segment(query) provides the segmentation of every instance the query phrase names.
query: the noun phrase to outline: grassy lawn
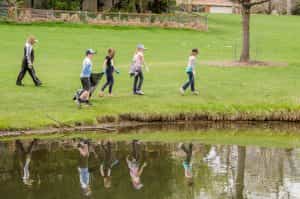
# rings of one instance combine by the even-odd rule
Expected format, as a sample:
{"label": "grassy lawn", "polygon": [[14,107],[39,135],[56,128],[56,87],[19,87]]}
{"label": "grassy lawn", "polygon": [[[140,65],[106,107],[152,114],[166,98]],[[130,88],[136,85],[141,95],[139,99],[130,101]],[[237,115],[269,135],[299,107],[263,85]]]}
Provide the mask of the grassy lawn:
{"label": "grassy lawn", "polygon": [[[76,121],[83,121],[94,124],[96,116],[115,115],[122,113],[154,113],[159,114],[187,112],[238,113],[256,113],[263,114],[278,111],[286,112],[291,111],[299,111],[300,89],[300,32],[299,17],[273,16],[254,15],[252,19],[252,52],[255,59],[272,61],[289,62],[289,67],[235,68],[210,67],[203,65],[198,66],[197,71],[196,86],[200,92],[199,96],[186,95],[180,96],[178,90],[180,86],[186,79],[184,71],[188,54],[191,48],[197,47],[201,50],[199,60],[207,61],[218,60],[233,60],[235,46],[240,49],[241,34],[240,17],[232,15],[211,15],[209,19],[209,32],[200,32],[184,30],[167,30],[155,28],[103,27],[95,27],[83,25],[16,25],[0,24],[0,32],[2,52],[0,56],[2,63],[0,78],[0,129],[15,128],[37,128],[54,123],[46,117],[49,115],[59,121],[72,124]],[[71,99],[75,90],[80,87],[79,75],[84,52],[88,48],[97,49],[98,53],[94,60],[94,71],[101,71],[105,51],[109,47],[117,48],[116,65],[121,70],[121,74],[115,77],[114,97],[96,98],[92,100],[94,106],[78,110]],[[38,75],[44,84],[42,88],[35,88],[28,75],[24,78],[25,87],[19,87],[15,86],[16,77],[19,71],[22,57],[24,41],[29,34],[34,34],[40,41],[36,48],[36,58],[35,66]],[[150,50],[145,54],[147,63],[150,67],[150,72],[145,74],[144,90],[146,95],[142,97],[132,96],[131,91],[132,81],[127,74],[132,56],[137,43],[144,43]]]}

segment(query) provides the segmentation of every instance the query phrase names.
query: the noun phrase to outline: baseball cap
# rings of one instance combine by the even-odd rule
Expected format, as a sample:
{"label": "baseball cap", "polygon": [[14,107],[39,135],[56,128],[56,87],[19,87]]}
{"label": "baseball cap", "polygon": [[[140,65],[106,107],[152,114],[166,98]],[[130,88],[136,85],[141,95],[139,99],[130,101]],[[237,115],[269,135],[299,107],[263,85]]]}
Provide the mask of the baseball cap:
{"label": "baseball cap", "polygon": [[140,49],[147,50],[143,44],[138,44],[137,47],[137,49]]}
{"label": "baseball cap", "polygon": [[87,49],[86,51],[86,55],[93,54],[97,54],[95,53],[97,52],[92,49]]}

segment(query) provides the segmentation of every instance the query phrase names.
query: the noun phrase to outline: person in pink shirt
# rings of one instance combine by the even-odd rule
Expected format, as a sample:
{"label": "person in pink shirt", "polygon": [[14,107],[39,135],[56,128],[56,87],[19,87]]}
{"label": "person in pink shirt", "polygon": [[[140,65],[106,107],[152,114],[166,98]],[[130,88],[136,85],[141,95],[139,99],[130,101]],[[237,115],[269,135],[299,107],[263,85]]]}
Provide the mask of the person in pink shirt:
{"label": "person in pink shirt", "polygon": [[147,165],[147,163],[146,162],[141,165],[143,166],[140,166],[140,158],[137,147],[138,147],[137,145],[139,144],[137,140],[133,140],[132,144],[133,148],[133,154],[130,160],[130,156],[128,155],[126,159],[129,170],[129,172],[131,179],[132,184],[134,188],[134,189],[139,190],[144,186],[141,181],[141,176],[144,170],[144,169]]}

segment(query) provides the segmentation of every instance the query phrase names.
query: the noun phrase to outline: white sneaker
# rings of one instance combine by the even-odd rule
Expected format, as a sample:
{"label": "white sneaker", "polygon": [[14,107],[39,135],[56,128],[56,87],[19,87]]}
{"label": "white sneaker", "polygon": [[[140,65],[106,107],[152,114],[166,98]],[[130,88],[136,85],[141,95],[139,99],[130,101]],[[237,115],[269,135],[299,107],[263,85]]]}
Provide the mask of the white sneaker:
{"label": "white sneaker", "polygon": [[193,94],[194,95],[199,95],[199,92],[198,91],[194,91]]}
{"label": "white sneaker", "polygon": [[185,92],[183,88],[181,86],[179,90],[182,96],[183,95],[184,95]]}
{"label": "white sneaker", "polygon": [[140,90],[136,92],[138,95],[144,95],[144,92]]}

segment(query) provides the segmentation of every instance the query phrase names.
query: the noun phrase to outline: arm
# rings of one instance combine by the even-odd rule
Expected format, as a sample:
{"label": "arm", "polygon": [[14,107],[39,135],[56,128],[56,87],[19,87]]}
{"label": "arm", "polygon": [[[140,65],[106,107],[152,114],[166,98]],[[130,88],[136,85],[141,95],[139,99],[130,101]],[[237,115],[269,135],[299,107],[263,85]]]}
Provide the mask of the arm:
{"label": "arm", "polygon": [[103,178],[104,176],[103,164],[101,164],[100,169],[100,173]]}
{"label": "arm", "polygon": [[129,155],[127,155],[126,160],[127,164],[129,165],[130,164]]}
{"label": "arm", "polygon": [[138,176],[140,177],[142,174],[144,170],[144,169],[147,165],[147,163],[144,163],[140,169],[139,168]]}
{"label": "arm", "polygon": [[106,69],[107,59],[105,59],[102,67],[103,72],[105,72]]}

